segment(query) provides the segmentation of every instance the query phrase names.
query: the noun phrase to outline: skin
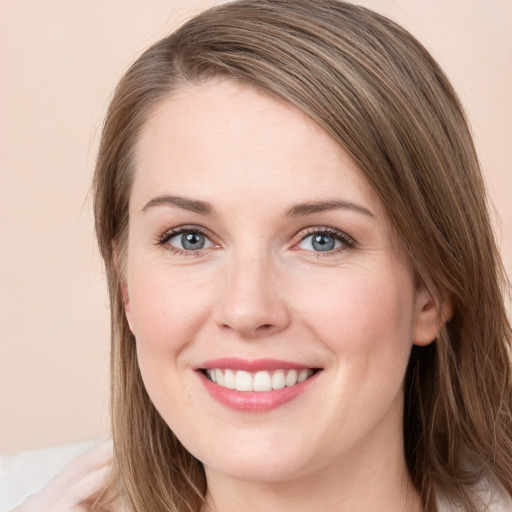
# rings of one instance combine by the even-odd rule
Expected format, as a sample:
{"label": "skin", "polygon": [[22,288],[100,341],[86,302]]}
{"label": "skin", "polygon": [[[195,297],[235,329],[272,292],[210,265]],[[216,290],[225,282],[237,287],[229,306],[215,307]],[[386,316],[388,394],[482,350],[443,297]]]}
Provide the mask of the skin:
{"label": "skin", "polygon": [[[412,344],[430,344],[440,327],[436,303],[425,289],[417,289],[409,266],[396,251],[386,214],[355,162],[318,127],[296,109],[228,80],[187,87],[161,103],[146,123],[137,148],[135,176],[130,201],[129,234],[123,286],[126,314],[137,344],[138,359],[145,386],[157,409],[187,449],[204,464],[208,483],[208,509],[219,512],[264,510],[272,512],[295,510],[378,511],[423,510],[406,470],[402,441],[403,380]],[[210,398],[196,369],[203,361],[230,356],[249,359],[274,357],[323,369],[302,395],[270,412],[258,413],[236,412]],[[184,226],[208,231],[203,250],[183,251],[179,235],[165,236],[170,230]],[[311,234],[333,229],[347,235],[350,242],[339,238],[335,250],[319,252],[312,245]],[[340,207],[298,215],[288,215],[297,204],[336,200],[358,206]],[[190,211],[191,203],[154,200],[164,195],[209,203],[214,212]]]}

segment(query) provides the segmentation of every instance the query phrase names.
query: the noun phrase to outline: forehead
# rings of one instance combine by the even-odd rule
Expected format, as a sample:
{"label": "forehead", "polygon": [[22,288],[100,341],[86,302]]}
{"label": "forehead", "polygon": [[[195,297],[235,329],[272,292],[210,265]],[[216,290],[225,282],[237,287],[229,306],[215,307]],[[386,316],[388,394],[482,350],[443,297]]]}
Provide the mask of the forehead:
{"label": "forehead", "polygon": [[156,107],[145,124],[137,145],[132,202],[141,203],[159,193],[190,195],[209,201],[224,200],[235,195],[243,201],[271,198],[277,195],[283,201],[313,200],[342,195],[378,209],[376,197],[354,160],[328,135],[316,124],[296,108],[242,85],[228,81],[218,81],[188,87],[170,96]]}

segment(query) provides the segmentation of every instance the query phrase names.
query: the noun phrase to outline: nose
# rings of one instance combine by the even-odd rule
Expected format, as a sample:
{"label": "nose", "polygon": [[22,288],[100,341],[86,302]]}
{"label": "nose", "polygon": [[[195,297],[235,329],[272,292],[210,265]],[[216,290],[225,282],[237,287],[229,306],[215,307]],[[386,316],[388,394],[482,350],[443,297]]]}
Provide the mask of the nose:
{"label": "nose", "polygon": [[247,339],[255,339],[274,335],[286,329],[290,322],[289,310],[285,298],[285,291],[282,286],[283,277],[270,258],[259,257],[249,257],[247,258],[239,258],[230,263],[227,273],[227,279],[222,285],[221,297],[217,304],[216,320],[218,325],[223,329],[232,331],[242,338]]}

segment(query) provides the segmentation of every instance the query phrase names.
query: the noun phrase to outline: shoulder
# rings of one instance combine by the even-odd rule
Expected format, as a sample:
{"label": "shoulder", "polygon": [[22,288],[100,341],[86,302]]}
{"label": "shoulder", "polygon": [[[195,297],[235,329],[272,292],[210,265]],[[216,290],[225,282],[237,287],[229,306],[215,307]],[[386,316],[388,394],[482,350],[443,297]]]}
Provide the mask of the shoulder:
{"label": "shoulder", "polygon": [[19,505],[29,496],[37,492],[72,460],[101,443],[100,439],[94,439],[83,442],[25,451],[12,455],[0,455],[0,510],[8,511]]}

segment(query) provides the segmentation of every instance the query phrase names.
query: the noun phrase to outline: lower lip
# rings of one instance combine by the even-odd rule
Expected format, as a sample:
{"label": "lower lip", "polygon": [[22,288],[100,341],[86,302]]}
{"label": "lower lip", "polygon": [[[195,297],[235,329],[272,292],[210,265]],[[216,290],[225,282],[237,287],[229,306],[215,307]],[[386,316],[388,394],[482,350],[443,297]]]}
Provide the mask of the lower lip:
{"label": "lower lip", "polygon": [[319,371],[306,380],[293,386],[287,387],[277,390],[260,392],[248,391],[238,391],[220,386],[209,380],[202,372],[198,372],[202,382],[209,394],[216,400],[222,404],[234,410],[242,412],[266,412],[277,408],[284,404],[293,400],[301,395],[315,381],[321,372]]}

